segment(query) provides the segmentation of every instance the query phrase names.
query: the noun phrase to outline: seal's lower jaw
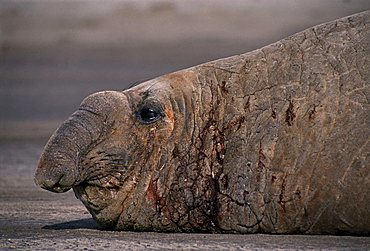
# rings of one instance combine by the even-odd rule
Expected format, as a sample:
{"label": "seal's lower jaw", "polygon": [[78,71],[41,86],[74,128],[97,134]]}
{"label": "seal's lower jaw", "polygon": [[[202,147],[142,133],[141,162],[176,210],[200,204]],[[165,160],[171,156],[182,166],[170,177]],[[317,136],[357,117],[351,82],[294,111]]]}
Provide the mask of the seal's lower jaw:
{"label": "seal's lower jaw", "polygon": [[72,188],[77,198],[82,201],[82,202],[91,214],[98,224],[105,228],[110,229],[114,229],[117,223],[121,211],[117,210],[115,205],[117,204],[117,194],[120,187],[110,186],[106,183],[103,183],[95,181],[86,181]]}

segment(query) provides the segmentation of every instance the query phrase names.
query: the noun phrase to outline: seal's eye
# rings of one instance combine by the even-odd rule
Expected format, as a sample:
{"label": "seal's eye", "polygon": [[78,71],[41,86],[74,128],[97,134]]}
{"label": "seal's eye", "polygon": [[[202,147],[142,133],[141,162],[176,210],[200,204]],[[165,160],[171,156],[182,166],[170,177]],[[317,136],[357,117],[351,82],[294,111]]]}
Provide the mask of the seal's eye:
{"label": "seal's eye", "polygon": [[161,116],[161,114],[157,109],[153,108],[143,107],[137,114],[137,115],[141,122],[146,123],[151,123],[157,121]]}

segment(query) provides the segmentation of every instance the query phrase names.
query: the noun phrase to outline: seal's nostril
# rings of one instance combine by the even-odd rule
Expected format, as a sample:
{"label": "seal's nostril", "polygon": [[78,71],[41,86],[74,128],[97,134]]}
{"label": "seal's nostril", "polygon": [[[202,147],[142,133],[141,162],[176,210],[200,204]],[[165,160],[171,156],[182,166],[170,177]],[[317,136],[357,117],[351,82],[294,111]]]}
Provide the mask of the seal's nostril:
{"label": "seal's nostril", "polygon": [[67,191],[71,188],[69,187],[63,187],[58,183],[56,183],[52,188],[51,186],[51,191],[59,193],[62,193]]}
{"label": "seal's nostril", "polygon": [[49,186],[51,185],[42,184],[41,187],[42,188],[52,192],[61,193],[68,191],[71,187],[68,186],[68,187],[60,185],[58,181],[57,183],[54,183],[56,184]]}
{"label": "seal's nostril", "polygon": [[58,177],[50,177],[50,175],[47,179],[43,178],[44,176],[37,175],[35,179],[36,184],[40,186],[42,188],[49,191],[59,193],[65,192],[69,190],[72,186],[73,185],[66,184],[68,180],[66,176],[62,174]]}

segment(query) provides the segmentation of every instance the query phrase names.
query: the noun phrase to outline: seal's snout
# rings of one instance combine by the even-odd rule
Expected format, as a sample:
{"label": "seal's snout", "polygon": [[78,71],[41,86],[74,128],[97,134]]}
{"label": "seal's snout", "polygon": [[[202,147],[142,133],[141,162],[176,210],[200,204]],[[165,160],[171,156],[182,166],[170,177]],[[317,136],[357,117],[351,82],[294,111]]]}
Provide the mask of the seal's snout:
{"label": "seal's snout", "polygon": [[60,177],[56,176],[46,177],[38,172],[37,172],[35,176],[35,184],[41,187],[42,188],[52,192],[60,193],[68,191],[72,186],[67,184],[64,184],[66,183],[62,181],[65,179],[63,175]]}
{"label": "seal's snout", "polygon": [[78,185],[84,179],[83,175],[86,174],[79,169],[81,159],[83,158],[89,147],[100,140],[109,129],[110,123],[106,121],[109,114],[115,106],[109,99],[115,98],[117,104],[123,95],[118,92],[109,91],[93,94],[86,98],[81,105],[79,110],[72,114],[70,118],[63,123],[56,131],[49,140],[41,156],[35,175],[35,183],[39,186],[47,190],[58,193],[67,191],[74,186]]}
{"label": "seal's snout", "polygon": [[62,185],[59,181],[55,182],[55,180],[47,179],[40,181],[36,178],[35,179],[35,183],[42,188],[52,192],[60,193],[68,191],[71,187]]}
{"label": "seal's snout", "polygon": [[73,176],[73,172],[64,172],[64,168],[59,167],[58,163],[54,163],[55,165],[47,161],[46,162],[44,154],[41,159],[35,175],[35,184],[46,190],[53,192],[60,193],[65,192],[72,188],[75,183],[75,179]]}

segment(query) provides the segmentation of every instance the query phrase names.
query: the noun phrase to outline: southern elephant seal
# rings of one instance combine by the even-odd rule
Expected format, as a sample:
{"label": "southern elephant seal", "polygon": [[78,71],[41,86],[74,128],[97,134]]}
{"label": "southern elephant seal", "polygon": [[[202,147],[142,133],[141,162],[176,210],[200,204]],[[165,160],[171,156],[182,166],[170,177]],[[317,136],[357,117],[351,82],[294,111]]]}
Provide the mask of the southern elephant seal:
{"label": "southern elephant seal", "polygon": [[370,161],[369,157],[370,115],[369,109],[370,93],[370,10],[308,29],[271,45],[251,52],[207,63],[151,80],[124,91],[103,91],[87,97],[76,112],[53,134],[46,146],[40,160],[35,179],[40,187],[56,192],[63,192],[73,188],[76,195],[84,204],[99,224],[110,229],[154,231],[197,231],[231,233],[370,234]]}

